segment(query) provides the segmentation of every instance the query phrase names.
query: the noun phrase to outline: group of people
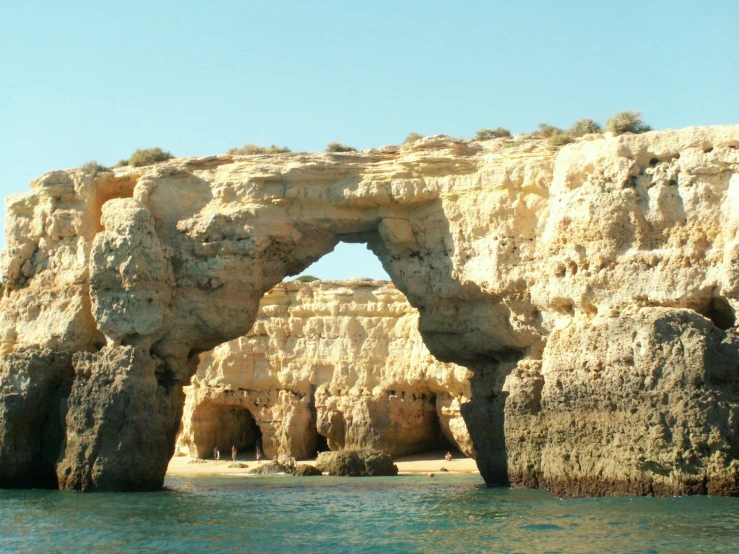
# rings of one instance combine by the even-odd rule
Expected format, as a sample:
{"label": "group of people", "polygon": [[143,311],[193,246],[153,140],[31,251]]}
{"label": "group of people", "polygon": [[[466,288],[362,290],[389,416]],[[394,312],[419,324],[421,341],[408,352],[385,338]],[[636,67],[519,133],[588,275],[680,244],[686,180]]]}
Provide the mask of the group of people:
{"label": "group of people", "polygon": [[[232,457],[232,461],[235,462],[236,460],[238,451],[234,444],[232,446],[231,453]],[[220,452],[217,446],[213,449],[213,459],[218,461],[220,458]],[[256,462],[260,462],[262,457],[261,450],[258,446],[256,449]]]}

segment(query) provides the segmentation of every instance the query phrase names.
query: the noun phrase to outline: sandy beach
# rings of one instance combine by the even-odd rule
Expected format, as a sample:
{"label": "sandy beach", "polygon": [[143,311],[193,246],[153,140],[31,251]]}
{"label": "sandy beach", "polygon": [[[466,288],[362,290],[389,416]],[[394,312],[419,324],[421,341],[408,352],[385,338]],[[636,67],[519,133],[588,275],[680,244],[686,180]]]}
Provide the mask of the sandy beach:
{"label": "sandy beach", "polygon": [[[230,452],[228,458],[218,461],[209,459],[205,460],[198,460],[186,456],[174,457],[169,463],[167,476],[229,475],[239,475],[268,462],[268,460],[257,463],[253,455],[237,456],[236,464],[230,459]],[[395,460],[401,475],[434,473],[438,475],[466,473],[471,474],[477,474],[478,470],[474,459],[457,455],[450,463],[444,460],[444,451],[435,452],[418,454],[399,458]],[[314,464],[313,460],[298,461],[298,465],[307,464]],[[446,472],[440,470],[446,468]],[[249,467],[242,467],[244,464]]]}

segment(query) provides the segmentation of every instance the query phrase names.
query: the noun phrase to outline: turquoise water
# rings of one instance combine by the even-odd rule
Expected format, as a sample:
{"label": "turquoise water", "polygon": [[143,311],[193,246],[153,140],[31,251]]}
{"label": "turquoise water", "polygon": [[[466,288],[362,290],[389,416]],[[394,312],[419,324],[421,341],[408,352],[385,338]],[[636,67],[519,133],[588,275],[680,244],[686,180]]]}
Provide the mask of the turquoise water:
{"label": "turquoise water", "polygon": [[688,551],[734,552],[739,550],[739,498],[696,497],[660,499],[647,498],[558,500],[541,491],[484,488],[478,476],[447,475],[432,479],[420,476],[389,478],[271,477],[167,478],[167,490],[156,493],[118,494],[83,494],[48,491],[0,491],[0,550],[8,552],[253,552],[267,553],[322,552],[665,552]]}

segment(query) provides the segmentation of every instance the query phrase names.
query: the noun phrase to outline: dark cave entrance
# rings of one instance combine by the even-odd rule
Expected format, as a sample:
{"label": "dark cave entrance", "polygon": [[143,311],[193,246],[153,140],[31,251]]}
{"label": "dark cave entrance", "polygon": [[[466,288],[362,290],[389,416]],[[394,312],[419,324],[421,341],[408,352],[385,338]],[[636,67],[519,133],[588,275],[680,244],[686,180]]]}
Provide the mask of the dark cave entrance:
{"label": "dark cave entrance", "polygon": [[235,446],[238,452],[237,458],[243,458],[249,450],[253,450],[257,447],[262,448],[262,432],[250,411],[246,407],[218,404],[207,404],[198,408],[193,418],[193,438],[197,452],[198,458],[212,458],[214,454],[214,449],[218,447],[221,459],[230,459],[232,447]]}
{"label": "dark cave entrance", "polygon": [[376,401],[370,409],[372,425],[369,437],[374,446],[395,458],[403,458],[408,456],[421,457],[425,454],[450,451],[459,452],[445,433],[442,417],[437,407],[437,395],[429,390],[421,390],[386,390],[386,399]]}
{"label": "dark cave entrance", "polygon": [[704,316],[712,321],[715,326],[721,330],[725,331],[733,327],[736,323],[736,316],[728,301],[722,297],[714,297],[706,308],[700,312]]}
{"label": "dark cave entrance", "polygon": [[331,450],[330,449],[328,443],[328,439],[324,436],[316,432],[316,449],[317,453]]}

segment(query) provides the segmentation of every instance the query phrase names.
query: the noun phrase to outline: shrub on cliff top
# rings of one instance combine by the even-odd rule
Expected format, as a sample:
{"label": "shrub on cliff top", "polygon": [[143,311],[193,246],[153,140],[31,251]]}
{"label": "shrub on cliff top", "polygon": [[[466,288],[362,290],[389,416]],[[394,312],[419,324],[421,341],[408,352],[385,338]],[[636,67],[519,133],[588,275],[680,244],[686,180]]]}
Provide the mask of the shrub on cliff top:
{"label": "shrub on cliff top", "polygon": [[347,145],[337,142],[331,142],[327,147],[327,152],[355,152],[358,150],[351,146]]}
{"label": "shrub on cliff top", "polygon": [[651,130],[651,127],[645,123],[642,119],[640,111],[625,110],[614,115],[606,121],[606,129],[618,135],[629,132],[636,133],[643,133]]}
{"label": "shrub on cliff top", "polygon": [[288,153],[292,151],[287,147],[283,147],[272,145],[268,148],[262,146],[251,144],[247,144],[240,148],[232,148],[228,150],[228,154],[235,155],[244,155]]}
{"label": "shrub on cliff top", "polygon": [[96,161],[93,160],[86,163],[79,167],[84,172],[94,176],[101,172],[107,171],[107,167],[103,166]]}
{"label": "shrub on cliff top", "polygon": [[318,278],[311,275],[304,275],[295,279],[295,281],[306,283],[316,281],[320,280]]}
{"label": "shrub on cliff top", "polygon": [[561,133],[562,131],[561,129],[555,126],[543,122],[538,125],[538,130],[533,133],[534,135],[546,138],[548,138]]}
{"label": "shrub on cliff top", "polygon": [[[159,162],[166,161],[175,157],[169,152],[165,151],[158,147],[154,148],[136,150],[132,156],[128,160],[121,160],[120,165],[128,165],[136,167],[148,165]],[[125,164],[121,163],[125,161]]]}
{"label": "shrub on cliff top", "polygon": [[566,133],[574,137],[578,137],[593,133],[598,133],[602,130],[600,125],[592,119],[586,118],[576,120]]}
{"label": "shrub on cliff top", "polygon": [[559,133],[561,134],[556,134],[549,137],[549,142],[551,145],[559,147],[574,142],[574,138],[569,134]]}
{"label": "shrub on cliff top", "polygon": [[480,141],[489,140],[495,138],[508,137],[512,136],[509,130],[501,127],[498,127],[494,129],[481,129],[476,132],[476,139]]}
{"label": "shrub on cliff top", "polygon": [[404,141],[404,144],[411,144],[423,138],[425,136],[415,132],[411,132],[406,138]]}

